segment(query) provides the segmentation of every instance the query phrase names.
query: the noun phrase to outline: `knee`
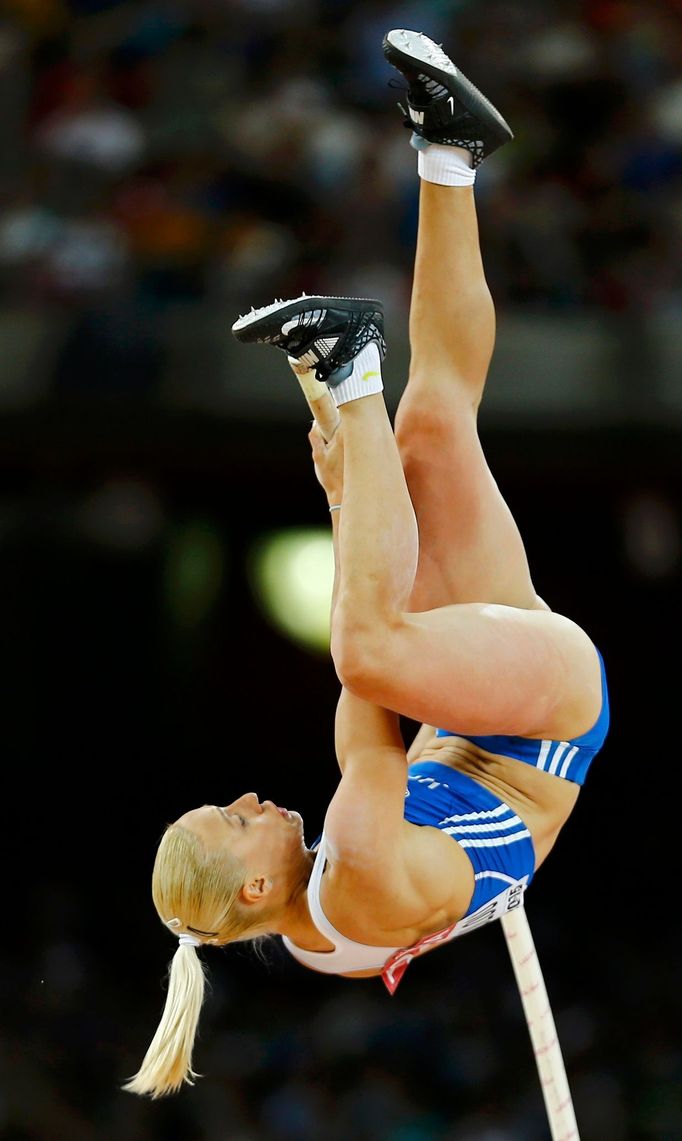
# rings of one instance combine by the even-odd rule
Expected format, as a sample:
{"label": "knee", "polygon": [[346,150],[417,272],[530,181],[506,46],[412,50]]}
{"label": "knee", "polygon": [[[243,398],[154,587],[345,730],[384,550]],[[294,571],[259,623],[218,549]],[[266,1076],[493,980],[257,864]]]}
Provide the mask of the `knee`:
{"label": "knee", "polygon": [[431,374],[425,380],[411,373],[409,381],[399,404],[395,418],[395,435],[401,447],[408,448],[412,445],[423,446],[429,444],[436,446],[444,439],[451,440],[459,431],[468,432],[475,425],[480,401],[462,384],[458,384],[451,373],[440,383],[439,378]]}
{"label": "knee", "polygon": [[440,425],[441,419],[436,410],[436,402],[431,393],[426,391],[423,399],[419,399],[415,389],[408,386],[400,402],[395,419],[395,436],[402,457],[408,456],[412,451],[421,450],[430,444],[437,444],[439,433],[442,429]]}
{"label": "knee", "polygon": [[378,616],[373,616],[371,620],[364,619],[351,609],[337,603],[331,633],[331,652],[337,675],[346,689],[358,696],[370,701],[379,701],[383,691],[395,638],[392,623]]}

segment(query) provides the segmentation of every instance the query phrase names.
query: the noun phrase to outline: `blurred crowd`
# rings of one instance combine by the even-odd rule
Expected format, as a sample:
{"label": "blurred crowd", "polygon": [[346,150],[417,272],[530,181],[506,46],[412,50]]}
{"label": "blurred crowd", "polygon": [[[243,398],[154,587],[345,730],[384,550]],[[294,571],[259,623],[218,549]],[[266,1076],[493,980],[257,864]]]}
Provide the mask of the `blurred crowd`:
{"label": "blurred crowd", "polygon": [[[140,979],[170,952],[163,932],[149,954],[139,944],[127,965],[119,955],[105,968],[101,952],[76,936],[63,891],[52,902],[66,919],[64,934],[47,944],[32,968],[15,972],[29,997],[29,1011],[39,1030],[26,1039],[25,1026],[15,1024],[9,995],[2,1043],[13,1073],[3,1105],[7,1141],[346,1141],[547,1141],[549,1134],[530,1041],[502,934],[498,925],[412,966],[399,998],[386,995],[380,981],[320,980],[292,964],[276,940],[260,963],[252,952],[233,948],[206,957],[211,982],[194,1061],[201,1076],[193,1088],[155,1103],[121,1092],[118,1085],[139,1063],[163,989],[144,997]],[[560,940],[551,907],[539,914],[531,905],[531,919],[542,956],[583,1141],[677,1141],[682,1135],[682,1108],[679,1101],[680,1055],[674,1027],[679,1010],[673,958],[651,971],[645,948],[625,947],[616,926],[610,939],[584,928],[577,957],[575,939]]]}
{"label": "blurred crowd", "polygon": [[235,314],[246,297],[257,303],[301,292],[373,292],[398,306],[407,304],[417,205],[415,156],[400,125],[400,81],[381,55],[382,35],[392,26],[418,27],[443,44],[502,110],[515,130],[516,142],[480,168],[477,188],[487,201],[481,222],[489,274],[498,306],[519,304],[553,310],[599,308],[620,313],[679,306],[682,221],[682,41],[679,5],[672,0],[534,0],[518,5],[502,0],[368,0],[361,4],[321,0],[6,0],[0,25],[0,102],[4,143],[0,155],[0,282],[4,305],[96,311],[115,342],[123,328],[133,341],[168,304],[179,301]]}

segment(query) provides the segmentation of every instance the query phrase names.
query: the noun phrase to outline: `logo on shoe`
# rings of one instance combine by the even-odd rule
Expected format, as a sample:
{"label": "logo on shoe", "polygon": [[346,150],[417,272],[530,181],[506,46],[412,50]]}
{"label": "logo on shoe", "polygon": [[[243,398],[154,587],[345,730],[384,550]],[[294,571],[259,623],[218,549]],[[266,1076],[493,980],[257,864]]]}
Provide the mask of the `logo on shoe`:
{"label": "logo on shoe", "polygon": [[369,382],[371,378],[379,376],[379,373],[376,371],[368,371],[363,374],[361,380],[364,382]]}

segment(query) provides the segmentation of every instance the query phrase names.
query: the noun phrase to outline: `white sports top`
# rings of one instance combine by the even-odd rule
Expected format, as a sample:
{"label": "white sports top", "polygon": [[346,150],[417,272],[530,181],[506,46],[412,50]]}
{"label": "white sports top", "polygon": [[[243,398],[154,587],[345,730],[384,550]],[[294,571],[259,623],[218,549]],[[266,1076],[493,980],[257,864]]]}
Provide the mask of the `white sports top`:
{"label": "white sports top", "polygon": [[312,920],[319,932],[331,941],[335,947],[334,951],[318,952],[302,949],[284,935],[283,942],[288,951],[303,965],[324,973],[341,974],[354,971],[380,969],[400,947],[365,945],[349,939],[336,930],[324,914],[320,901],[320,887],[326,863],[326,840],[323,832],[316,853],[316,858],[307,888],[307,898]]}
{"label": "white sports top", "polygon": [[423,937],[410,947],[389,947],[361,944],[344,936],[334,928],[323,912],[319,897],[322,877],[326,863],[326,841],[323,833],[316,852],[316,858],[307,889],[307,896],[311,917],[318,931],[334,944],[334,950],[329,952],[316,952],[300,948],[286,936],[282,936],[284,945],[291,955],[303,965],[320,972],[340,975],[356,971],[378,970],[389,993],[393,994],[411,961],[434,946],[447,942],[498,918],[505,913],[523,905],[523,894],[530,878],[527,874],[516,880],[504,876],[509,886],[458,921],[440,931]]}

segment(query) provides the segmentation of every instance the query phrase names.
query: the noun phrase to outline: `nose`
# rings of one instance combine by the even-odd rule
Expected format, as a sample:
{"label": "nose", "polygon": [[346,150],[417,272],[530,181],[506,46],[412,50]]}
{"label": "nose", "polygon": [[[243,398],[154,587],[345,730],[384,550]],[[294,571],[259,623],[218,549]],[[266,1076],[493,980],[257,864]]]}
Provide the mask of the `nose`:
{"label": "nose", "polygon": [[225,806],[226,811],[234,811],[238,809],[247,809],[252,812],[262,812],[263,808],[259,801],[257,794],[254,792],[249,792],[241,796],[229,804]]}
{"label": "nose", "polygon": [[254,792],[249,792],[240,797],[236,803],[242,805],[247,805],[252,808],[257,809],[261,807],[257,794]]}

